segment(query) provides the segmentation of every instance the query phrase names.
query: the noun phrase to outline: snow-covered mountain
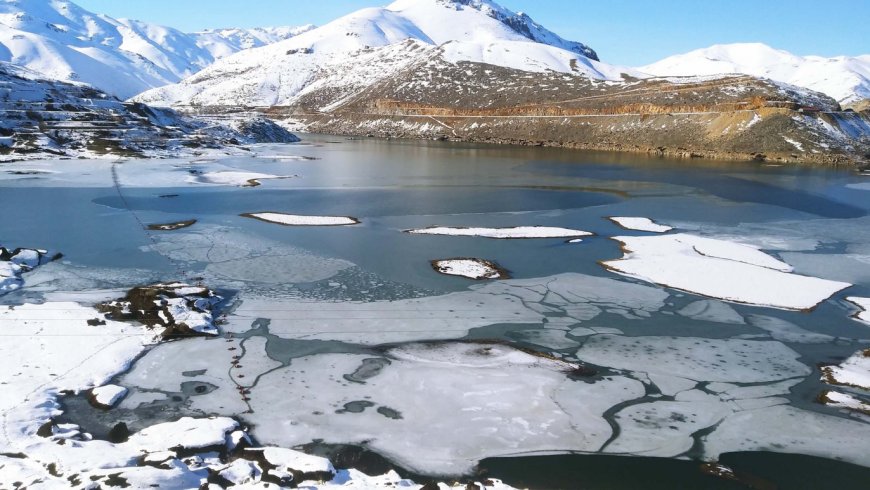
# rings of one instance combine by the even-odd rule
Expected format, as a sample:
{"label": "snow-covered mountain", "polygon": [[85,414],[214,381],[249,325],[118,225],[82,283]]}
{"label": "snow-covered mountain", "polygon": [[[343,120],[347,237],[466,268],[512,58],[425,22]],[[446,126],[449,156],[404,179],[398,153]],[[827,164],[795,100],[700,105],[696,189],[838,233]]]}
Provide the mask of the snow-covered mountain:
{"label": "snow-covered mountain", "polygon": [[851,57],[842,56],[831,58],[812,56],[803,57],[759,43],[717,45],[670,57],[637,69],[643,72],[658,76],[688,76],[738,73],[762,77],[822,92],[836,99],[844,106],[870,99],[870,55]]}
{"label": "snow-covered mountain", "polygon": [[158,105],[236,105],[259,106],[289,105],[313,89],[325,94],[330,88],[335,94],[331,101],[323,101],[326,107],[404,69],[435,59],[450,63],[475,62],[535,72],[554,71],[584,75],[599,79],[620,79],[623,73],[638,74],[635,70],[613,66],[598,61],[595,51],[582,43],[565,40],[531,20],[527,15],[514,13],[489,0],[399,0],[386,7],[363,9],[288,40],[230,56],[176,85],[153,90],[139,96],[137,100]]}
{"label": "snow-covered mountain", "polygon": [[256,29],[248,30],[234,29],[207,31],[189,34],[170,28],[133,20],[113,18],[90,12],[67,0],[0,0],[0,60],[23,66],[56,80],[85,82],[119,97],[127,98],[148,89],[176,82],[211,64],[217,59],[245,49],[261,46],[292,37],[313,27]]}

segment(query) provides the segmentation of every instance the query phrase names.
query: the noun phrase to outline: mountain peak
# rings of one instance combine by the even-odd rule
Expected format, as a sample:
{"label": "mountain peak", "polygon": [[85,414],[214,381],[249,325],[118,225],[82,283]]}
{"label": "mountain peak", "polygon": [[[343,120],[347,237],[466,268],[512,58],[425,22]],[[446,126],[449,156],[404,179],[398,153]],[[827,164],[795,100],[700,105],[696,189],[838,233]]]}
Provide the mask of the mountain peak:
{"label": "mountain peak", "polygon": [[487,16],[500,22],[515,33],[531,41],[554,46],[564,49],[593,60],[600,61],[597,54],[591,47],[579,42],[566,40],[536,22],[528,15],[522,12],[516,13],[491,0],[397,0],[385,9],[394,12],[419,11],[438,7],[459,10],[468,8],[478,11]]}

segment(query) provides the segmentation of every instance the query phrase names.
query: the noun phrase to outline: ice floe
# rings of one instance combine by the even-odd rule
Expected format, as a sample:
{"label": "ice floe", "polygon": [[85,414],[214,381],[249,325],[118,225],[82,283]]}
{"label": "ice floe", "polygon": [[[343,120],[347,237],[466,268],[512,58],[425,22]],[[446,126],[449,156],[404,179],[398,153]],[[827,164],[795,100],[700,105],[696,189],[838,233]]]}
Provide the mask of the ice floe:
{"label": "ice floe", "polygon": [[615,272],[646,281],[694,293],[735,302],[793,310],[809,310],[839,291],[851,286],[847,283],[814,278],[790,273],[792,267],[751,246],[686,234],[637,237],[620,236],[613,238],[624,244],[624,258],[602,262],[605,267]]}
{"label": "ice floe", "polygon": [[127,388],[117,385],[109,384],[95,388],[90,391],[90,396],[92,403],[101,408],[113,408],[128,392]]}
{"label": "ice floe", "polygon": [[533,239],[556,238],[573,238],[591,236],[590,232],[580,230],[557,227],[527,226],[508,228],[462,227],[444,227],[437,226],[428,228],[405,230],[409,234],[479,237],[498,239]]}
{"label": "ice floe", "polygon": [[272,212],[263,212],[261,213],[246,213],[241,216],[255,219],[271,223],[287,226],[342,226],[355,225],[361,222],[357,219],[352,217],[297,215]]}
{"label": "ice floe", "polygon": [[732,307],[726,303],[714,300],[700,300],[691,303],[676,312],[680,315],[697,320],[730,324],[745,324],[744,318]]}
{"label": "ice floe", "polygon": [[[620,376],[610,376],[589,383],[570,380],[572,364],[534,355],[500,344],[457,343],[405,345],[384,353],[389,362],[362,382],[350,382],[347,378],[372,356],[327,354],[302,358],[261,378],[259,385],[250,395],[253,412],[245,417],[258,428],[256,435],[259,441],[289,447],[319,439],[329,443],[363,444],[411,469],[429,474],[466,474],[483,457],[569,449],[595,451],[610,438],[613,429],[601,415],[612,406],[644,395],[642,383]],[[295,393],[295,402],[282,411],[272,409],[288,391]]]}
{"label": "ice floe", "polygon": [[870,298],[852,297],[847,297],[846,300],[856,305],[861,310],[854,315],[853,314],[853,318],[865,323],[870,324]]}
{"label": "ice floe", "polygon": [[577,358],[584,362],[620,369],[671,376],[679,376],[699,381],[711,381],[753,383],[770,382],[808,375],[812,370],[799,361],[800,355],[780,342],[731,339],[713,339],[682,337],[629,337],[610,335],[598,335],[589,338],[577,354]]}
{"label": "ice floe", "polygon": [[826,391],[819,395],[819,402],[832,407],[841,408],[856,411],[870,415],[870,403],[860,399],[856,396],[834,391]]}
{"label": "ice floe", "polygon": [[472,285],[468,291],[391,301],[355,302],[322,301],[242,294],[240,303],[222,328],[226,331],[241,332],[249,330],[253,321],[265,316],[271,320],[270,332],[278,337],[317,340],[337,340],[368,345],[408,341],[461,338],[474,328],[503,324],[544,325],[552,327],[559,321],[566,332],[580,323],[594,319],[607,309],[624,313],[636,319],[661,310],[669,294],[659,288],[604,277],[567,273],[545,278],[497,281]]}
{"label": "ice floe", "polygon": [[313,282],[329,278],[355,265],[349,261],[328,257],[277,241],[253,235],[246,231],[222,226],[204,225],[170,234],[155,234],[153,249],[177,262],[192,268],[202,264],[207,264],[199,274],[209,283],[219,282],[227,287],[250,287],[256,283],[272,287],[289,283]]}
{"label": "ice floe", "polygon": [[[131,434],[120,431],[116,442],[96,440],[76,425],[54,421],[63,412],[58,398],[62,392],[92,390],[91,394],[107,405],[116,402],[123,388],[103,384],[124,369],[147,347],[159,341],[159,336],[144,326],[105,319],[93,308],[71,303],[45,303],[40,305],[22,305],[0,309],[0,329],[7,340],[14,331],[15,341],[0,341],[0,378],[4,391],[0,401],[0,482],[17,482],[32,488],[58,488],[85,484],[101,488],[117,486],[136,488],[203,488],[216,475],[249,488],[352,488],[367,489],[400,487],[418,490],[423,487],[392,472],[378,476],[369,476],[355,470],[336,470],[328,460],[281,448],[250,449],[251,439],[236,420],[226,417],[183,417],[175,421],[151,425]],[[492,488],[508,490],[509,486],[493,480]],[[207,340],[171,342],[166,347]],[[439,484],[438,489],[460,488]]]}
{"label": "ice floe", "polygon": [[788,343],[805,343],[809,344],[834,342],[835,338],[831,336],[810,331],[802,328],[788,321],[773,317],[760,315],[751,315],[746,318],[750,324],[767,332],[773,339]]}
{"label": "ice floe", "polygon": [[187,181],[192,183],[249,187],[255,187],[261,185],[261,180],[276,179],[282,179],[291,178],[288,176],[283,176],[253,172],[237,171],[219,171],[217,172],[205,172],[193,175],[188,177]]}
{"label": "ice floe", "polygon": [[727,417],[719,423],[714,431],[702,437],[705,459],[717,460],[720,455],[726,452],[749,451],[771,451],[812,455],[828,458],[834,458],[865,466],[870,466],[870,454],[858,444],[850,444],[843,441],[863,441],[870,437],[870,424],[798,409],[784,404],[741,411]]}
{"label": "ice floe", "polygon": [[821,369],[823,375],[822,379],[829,384],[847,386],[870,390],[870,348],[856,353],[839,365],[827,366],[823,366]]}
{"label": "ice floe", "polygon": [[665,233],[674,229],[673,227],[659,224],[648,218],[640,217],[609,217],[609,219],[618,225],[628,230],[661,233]]}
{"label": "ice floe", "polygon": [[434,270],[440,274],[463,277],[476,280],[497,279],[505,279],[509,278],[509,273],[496,263],[484,259],[472,258],[457,258],[453,259],[432,260],[431,264]]}

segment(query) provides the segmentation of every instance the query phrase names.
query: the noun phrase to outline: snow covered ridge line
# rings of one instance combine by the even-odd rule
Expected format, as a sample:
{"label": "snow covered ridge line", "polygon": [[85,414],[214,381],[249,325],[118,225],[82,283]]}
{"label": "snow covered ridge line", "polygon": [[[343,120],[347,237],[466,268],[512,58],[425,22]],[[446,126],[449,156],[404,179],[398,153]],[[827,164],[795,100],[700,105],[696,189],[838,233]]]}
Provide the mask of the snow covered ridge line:
{"label": "snow covered ridge line", "polygon": [[362,222],[358,219],[353,217],[329,216],[297,215],[273,212],[260,212],[256,213],[244,213],[239,216],[254,219],[270,223],[286,226],[347,226],[356,225]]}
{"label": "snow covered ridge line", "polygon": [[785,309],[809,311],[836,293],[851,286],[852,284],[793,274],[791,266],[774,258],[751,246],[687,234],[637,237],[619,236],[612,238],[623,244],[624,258],[601,262],[604,267],[614,272],[664,286],[710,297],[741,303]]}
{"label": "snow covered ridge line", "polygon": [[242,50],[262,46],[290,38],[310,30],[313,26],[249,29],[229,29],[187,33],[171,28],[129,19],[115,19],[105,15],[92,13],[69,1],[28,0],[0,2],[0,61],[13,61],[52,79],[87,83],[121,98],[129,98],[145,90],[177,82],[222,58]]}
{"label": "snow covered ridge line", "polygon": [[193,286],[182,283],[169,283],[132,288],[123,299],[97,305],[97,309],[109,319],[123,321],[136,321],[150,328],[163,327],[161,337],[166,338],[188,337],[200,335],[215,336],[220,332],[214,323],[214,309],[223,299],[212,291],[202,286]]}
{"label": "snow covered ridge line", "polygon": [[21,288],[23,284],[22,274],[29,272],[40,266],[61,258],[63,254],[57,253],[51,253],[45,250],[18,248],[13,250],[10,250],[4,247],[0,247],[0,296]]}
{"label": "snow covered ridge line", "polygon": [[405,233],[423,235],[435,235],[490,238],[495,239],[536,239],[559,238],[572,238],[593,236],[593,233],[581,230],[556,227],[534,226],[525,226],[506,228],[462,227],[452,227],[434,226],[427,228],[405,230]]}
{"label": "snow covered ridge line", "polygon": [[496,263],[488,260],[476,258],[454,258],[430,261],[433,269],[440,274],[463,277],[475,280],[510,279],[510,273]]}

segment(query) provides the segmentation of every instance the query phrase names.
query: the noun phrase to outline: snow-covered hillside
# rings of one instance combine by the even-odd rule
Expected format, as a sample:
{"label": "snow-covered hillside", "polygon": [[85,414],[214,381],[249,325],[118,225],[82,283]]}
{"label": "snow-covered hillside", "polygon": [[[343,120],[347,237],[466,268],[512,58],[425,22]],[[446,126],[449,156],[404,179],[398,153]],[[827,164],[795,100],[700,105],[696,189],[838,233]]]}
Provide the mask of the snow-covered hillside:
{"label": "snow-covered hillside", "polygon": [[801,57],[782,50],[778,50],[761,43],[716,45],[711,47],[669,57],[655,63],[637,68],[643,72],[658,76],[675,76],[708,75],[738,73],[762,77],[822,92],[836,99],[844,106],[870,98],[870,55],[851,57],[842,56],[831,58],[812,56]]}
{"label": "snow-covered hillside", "polygon": [[207,151],[223,154],[235,151],[240,145],[265,142],[297,142],[297,138],[274,123],[257,115],[241,114],[223,118],[194,119],[180,115],[169,109],[154,109],[142,104],[123,102],[88,85],[44,79],[41,75],[28,69],[0,61],[0,162],[61,157],[162,157],[197,154]]}
{"label": "snow-covered hillside", "polygon": [[117,19],[92,13],[66,0],[0,0],[0,60],[26,67],[52,79],[84,82],[122,98],[127,98],[151,88],[177,82],[211,64],[217,59],[241,50],[264,45],[289,38],[311,28],[231,29],[187,34],[174,29],[133,20]]}
{"label": "snow-covered hillside", "polygon": [[600,63],[592,49],[580,43],[565,40],[535,23],[526,15],[513,13],[490,0],[399,0],[386,7],[363,9],[291,39],[228,57],[176,85],[153,90],[139,96],[136,100],[158,105],[236,105],[259,106],[289,105],[314,89],[324,92],[331,87],[336,94],[332,101],[324,101],[324,109],[364,88],[435,57],[451,63],[470,61],[536,72],[553,71],[578,74],[600,79],[620,79],[623,73],[638,74],[635,70]]}

